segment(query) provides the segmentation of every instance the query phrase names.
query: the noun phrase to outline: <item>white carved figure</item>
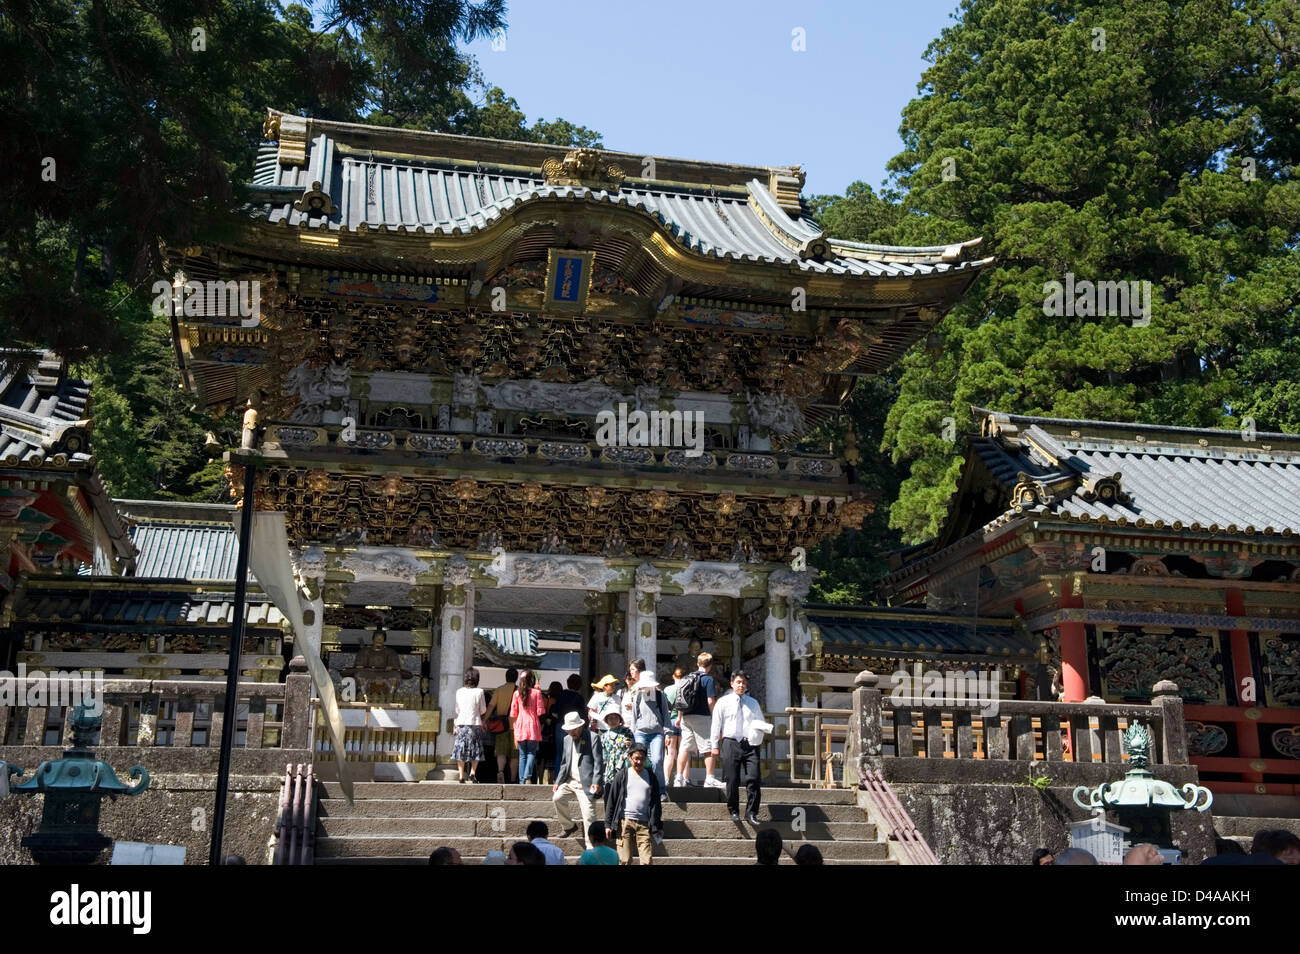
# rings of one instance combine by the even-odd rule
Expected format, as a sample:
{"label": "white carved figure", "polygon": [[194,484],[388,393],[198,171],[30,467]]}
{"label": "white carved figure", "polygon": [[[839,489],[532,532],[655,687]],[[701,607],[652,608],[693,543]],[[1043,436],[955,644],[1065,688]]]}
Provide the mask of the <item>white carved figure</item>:
{"label": "white carved figure", "polygon": [[795,613],[792,626],[791,653],[794,658],[802,658],[811,654],[812,630],[806,614],[802,609]]}
{"label": "white carved figure", "polygon": [[463,555],[457,554],[447,560],[444,570],[444,582],[449,585],[456,586],[464,586],[472,581],[472,567]]}
{"label": "white carved figure", "polygon": [[307,361],[303,361],[292,369],[286,376],[282,388],[283,395],[298,395],[298,403],[291,413],[290,420],[296,423],[311,424],[321,424],[326,406],[349,395],[350,368],[347,362],[332,362],[328,365],[317,368],[312,368]]}
{"label": "white carved figure", "polygon": [[659,570],[649,563],[642,563],[635,572],[635,587],[644,592],[660,592],[662,585],[662,580]]}
{"label": "white carved figure", "polygon": [[429,569],[429,565],[416,557],[408,551],[395,549],[367,549],[360,549],[349,555],[343,563],[344,568],[353,571],[356,582],[367,581],[395,581],[413,585],[417,575]]}
{"label": "white carved figure", "polygon": [[604,590],[607,581],[617,576],[617,572],[606,567],[601,559],[565,558],[551,556],[540,558],[515,558],[515,584],[524,585],[599,590]]}
{"label": "white carved figure", "polygon": [[458,407],[473,407],[477,405],[480,386],[480,380],[477,374],[469,373],[456,373],[453,378],[453,404]]}
{"label": "white carved figure", "polygon": [[327,559],[323,549],[317,546],[310,546],[294,552],[293,569],[296,577],[301,581],[323,579],[327,571]]}
{"label": "white carved figure", "polygon": [[785,436],[802,431],[805,425],[804,414],[788,395],[769,392],[749,392],[747,398],[751,426],[765,428],[771,432],[780,436]]}
{"label": "white carved figure", "polygon": [[682,581],[684,593],[712,593],[738,597],[742,587],[752,585],[752,573],[736,568],[714,567],[696,565],[691,568],[688,578]]}
{"label": "white carved figure", "polygon": [[522,410],[535,412],[552,411],[594,415],[600,411],[612,408],[620,401],[628,399],[618,391],[606,385],[597,377],[576,383],[548,382],[536,380],[505,380],[492,387],[483,387],[483,391],[496,408]]}
{"label": "white carved figure", "polygon": [[768,591],[772,596],[796,600],[801,602],[805,600],[807,596],[812,583],[819,571],[811,567],[795,572],[784,567],[775,571],[768,578]]}
{"label": "white carved figure", "polygon": [[635,388],[636,408],[646,413],[659,409],[660,388],[648,385],[642,385]]}

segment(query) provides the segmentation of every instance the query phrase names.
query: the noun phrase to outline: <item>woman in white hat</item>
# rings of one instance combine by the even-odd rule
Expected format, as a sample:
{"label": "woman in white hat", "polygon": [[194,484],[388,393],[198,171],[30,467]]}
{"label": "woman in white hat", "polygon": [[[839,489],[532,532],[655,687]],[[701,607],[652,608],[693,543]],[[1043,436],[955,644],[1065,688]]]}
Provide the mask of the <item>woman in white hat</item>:
{"label": "woman in white hat", "polygon": [[668,791],[664,763],[665,733],[671,718],[667,699],[655,675],[649,671],[642,671],[629,694],[631,701],[631,716],[630,723],[635,742],[645,745],[647,749],[647,757],[660,782],[661,797],[666,800]]}

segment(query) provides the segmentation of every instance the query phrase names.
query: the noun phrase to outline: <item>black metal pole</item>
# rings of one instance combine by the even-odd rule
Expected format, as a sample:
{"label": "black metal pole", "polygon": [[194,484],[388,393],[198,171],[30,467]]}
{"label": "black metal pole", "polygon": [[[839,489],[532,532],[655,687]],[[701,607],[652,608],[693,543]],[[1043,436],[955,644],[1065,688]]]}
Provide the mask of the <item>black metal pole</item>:
{"label": "black metal pole", "polygon": [[225,698],[225,711],[222,723],[220,754],[209,861],[210,865],[219,865],[223,862],[222,849],[232,750],[237,716],[237,694],[246,617],[245,603],[256,477],[256,470],[252,457],[244,457],[244,486],[241,515],[241,531],[238,543],[234,618],[231,630]]}

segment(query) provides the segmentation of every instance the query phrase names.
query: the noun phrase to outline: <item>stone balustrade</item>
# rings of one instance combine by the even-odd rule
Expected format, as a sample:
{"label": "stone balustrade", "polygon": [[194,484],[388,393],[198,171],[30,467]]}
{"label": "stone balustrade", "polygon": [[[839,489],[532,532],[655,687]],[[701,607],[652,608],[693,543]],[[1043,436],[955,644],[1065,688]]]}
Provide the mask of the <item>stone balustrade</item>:
{"label": "stone balustrade", "polygon": [[881,769],[889,749],[897,758],[910,758],[1036,762],[1092,766],[1096,761],[1108,766],[1111,773],[1126,758],[1121,741],[1123,731],[1135,720],[1145,723],[1156,743],[1150,759],[1153,766],[1188,766],[1182,699],[1175,683],[1166,680],[1155,684],[1150,705],[1110,704],[1102,702],[1061,703],[1048,701],[900,698],[879,689],[877,675],[866,671],[856,678],[849,738],[855,739],[858,769]]}
{"label": "stone balustrade", "polygon": [[[69,679],[52,676],[19,679],[10,676],[0,678],[0,748],[18,746],[40,747],[64,745],[75,704],[80,700],[103,706],[101,728],[94,747],[219,748],[222,725],[225,718],[225,683],[218,681],[110,678],[92,682],[87,676],[80,688],[69,685]],[[291,671],[285,683],[240,682],[238,689],[236,747],[246,749],[308,749],[311,720],[311,681],[305,672]],[[15,705],[8,701],[42,704]]]}
{"label": "stone balustrade", "polygon": [[[1175,683],[1164,680],[1154,685],[1151,704],[1068,703],[1014,700],[964,700],[959,698],[905,697],[880,689],[878,675],[866,671],[857,677],[851,709],[789,708],[787,714],[792,745],[792,780],[815,784],[834,784],[837,773],[845,784],[853,784],[869,770],[886,770],[886,774],[935,780],[972,775],[987,776],[1060,778],[1090,772],[1119,777],[1118,767],[1128,759],[1121,743],[1124,730],[1136,720],[1147,726],[1154,741],[1150,765],[1190,773],[1182,701]],[[910,772],[899,769],[906,762],[911,764]]]}

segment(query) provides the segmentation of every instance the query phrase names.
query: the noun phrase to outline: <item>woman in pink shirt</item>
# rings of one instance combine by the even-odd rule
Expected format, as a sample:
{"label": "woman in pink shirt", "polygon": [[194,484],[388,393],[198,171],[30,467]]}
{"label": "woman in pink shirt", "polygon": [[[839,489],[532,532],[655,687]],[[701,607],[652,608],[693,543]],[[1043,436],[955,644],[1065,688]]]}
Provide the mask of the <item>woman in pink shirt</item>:
{"label": "woman in pink shirt", "polygon": [[535,688],[537,677],[529,670],[520,671],[516,693],[512,700],[509,714],[514,726],[514,734],[519,752],[519,780],[521,784],[534,783],[533,774],[541,739],[541,725],[540,718],[545,712],[545,700],[542,692]]}

